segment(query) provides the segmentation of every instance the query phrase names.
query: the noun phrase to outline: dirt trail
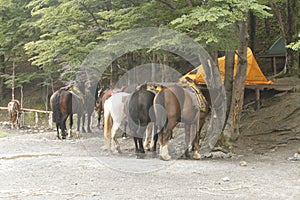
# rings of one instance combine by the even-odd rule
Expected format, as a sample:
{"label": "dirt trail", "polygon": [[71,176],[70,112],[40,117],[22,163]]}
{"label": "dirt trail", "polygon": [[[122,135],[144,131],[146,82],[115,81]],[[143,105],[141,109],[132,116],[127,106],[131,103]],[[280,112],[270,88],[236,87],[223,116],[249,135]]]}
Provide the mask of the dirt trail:
{"label": "dirt trail", "polygon": [[134,154],[133,143],[131,139],[119,139],[123,153],[110,155],[104,150],[103,132],[93,128],[94,134],[83,134],[80,139],[57,140],[55,130],[11,130],[5,127],[0,130],[0,199],[122,199],[240,199],[300,199],[300,161],[292,161],[287,159],[296,153],[300,145],[299,138],[300,92],[292,93],[278,94],[267,99],[262,102],[262,107],[258,112],[251,109],[245,110],[241,130],[242,136],[233,149],[233,153],[230,157],[220,152],[219,157],[225,156],[225,158],[206,159],[197,161],[193,160],[174,159],[167,162],[152,157],[149,151],[145,159],[136,159]]}
{"label": "dirt trail", "polygon": [[[132,148],[124,149],[123,155],[109,155],[103,149],[103,135],[87,135],[82,138],[62,141],[55,138],[55,132],[29,133],[22,133],[14,131],[14,133],[8,133],[6,137],[0,138],[0,199],[142,199],[237,199],[300,199],[300,162],[287,161],[288,157],[294,154],[297,144],[294,140],[287,146],[279,148],[275,151],[271,151],[261,154],[234,155],[233,157],[224,159],[209,159],[197,161],[193,160],[174,160],[167,162],[149,156],[142,160],[135,159]],[[121,140],[123,144],[127,143],[132,144],[131,139]],[[241,166],[241,161],[245,161],[246,166]]]}

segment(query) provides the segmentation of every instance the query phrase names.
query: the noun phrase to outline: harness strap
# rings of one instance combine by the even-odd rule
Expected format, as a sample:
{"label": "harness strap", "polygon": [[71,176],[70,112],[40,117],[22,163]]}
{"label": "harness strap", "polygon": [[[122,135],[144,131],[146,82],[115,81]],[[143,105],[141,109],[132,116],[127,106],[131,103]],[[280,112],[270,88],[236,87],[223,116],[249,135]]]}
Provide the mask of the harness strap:
{"label": "harness strap", "polygon": [[205,112],[207,112],[207,106],[208,104],[204,96],[201,91],[196,85],[194,82],[188,82],[188,87],[189,85],[192,89],[196,94],[196,95],[198,102],[200,111]]}

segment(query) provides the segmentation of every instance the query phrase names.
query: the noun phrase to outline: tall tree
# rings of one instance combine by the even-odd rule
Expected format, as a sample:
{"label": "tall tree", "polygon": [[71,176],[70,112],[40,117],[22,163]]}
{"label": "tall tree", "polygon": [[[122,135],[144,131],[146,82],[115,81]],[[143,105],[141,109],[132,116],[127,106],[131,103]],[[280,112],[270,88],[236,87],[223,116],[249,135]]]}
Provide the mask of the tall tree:
{"label": "tall tree", "polygon": [[281,0],[273,1],[269,0],[269,3],[276,18],[279,26],[281,35],[285,42],[285,46],[291,47],[286,49],[286,61],[283,73],[294,76],[299,76],[299,49],[292,47],[299,42],[299,4],[300,4],[298,0]]}
{"label": "tall tree", "polygon": [[[1,0],[0,3],[0,59],[1,71],[2,75],[0,78],[0,96],[4,96],[3,92],[5,80],[3,79],[8,79],[7,83],[10,88],[11,85],[9,79],[11,79],[11,74],[6,74],[7,72],[11,73],[13,66],[13,62],[16,66],[20,66],[27,62],[27,58],[23,48],[25,43],[37,37],[39,32],[33,25],[33,21],[30,14],[30,10],[27,6],[30,0],[19,1],[9,0]],[[30,76],[32,77],[32,73],[27,76],[16,77],[16,81],[20,80],[15,86],[20,86],[24,80],[22,77],[26,79]]]}

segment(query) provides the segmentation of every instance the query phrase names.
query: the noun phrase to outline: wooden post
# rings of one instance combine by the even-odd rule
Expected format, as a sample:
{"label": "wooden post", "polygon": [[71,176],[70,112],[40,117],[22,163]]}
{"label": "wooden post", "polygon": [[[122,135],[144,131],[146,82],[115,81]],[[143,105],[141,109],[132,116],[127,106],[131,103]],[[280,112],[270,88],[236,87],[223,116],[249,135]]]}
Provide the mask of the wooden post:
{"label": "wooden post", "polygon": [[38,120],[39,122],[38,116],[38,112],[35,112],[35,127],[38,127]]}
{"label": "wooden post", "polygon": [[49,128],[52,129],[53,128],[52,125],[52,119],[53,121],[52,117],[52,113],[50,111],[48,119]]}
{"label": "wooden post", "polygon": [[277,69],[275,68],[277,68],[276,63],[276,58],[274,55],[273,60],[273,65],[274,75],[278,74],[277,73]]}
{"label": "wooden post", "polygon": [[12,76],[12,100],[14,100],[15,96],[15,92],[14,91],[15,87],[14,83],[15,77],[15,62],[13,61]]}
{"label": "wooden post", "polygon": [[260,90],[257,86],[255,89],[256,99],[257,110],[260,109],[261,104],[260,103]]}

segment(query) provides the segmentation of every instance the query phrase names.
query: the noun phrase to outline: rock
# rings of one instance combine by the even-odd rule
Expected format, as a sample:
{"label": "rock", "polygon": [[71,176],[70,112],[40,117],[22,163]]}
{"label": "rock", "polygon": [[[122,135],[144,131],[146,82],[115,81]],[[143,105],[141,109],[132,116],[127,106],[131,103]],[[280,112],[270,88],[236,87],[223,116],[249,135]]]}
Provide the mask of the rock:
{"label": "rock", "polygon": [[299,153],[295,153],[294,156],[288,158],[289,161],[300,161],[300,154]]}
{"label": "rock", "polygon": [[240,161],[239,165],[240,163],[240,166],[247,166],[247,162],[245,161]]}
{"label": "rock", "polygon": [[231,180],[230,179],[229,177],[223,177],[222,180],[223,182],[227,182]]}

